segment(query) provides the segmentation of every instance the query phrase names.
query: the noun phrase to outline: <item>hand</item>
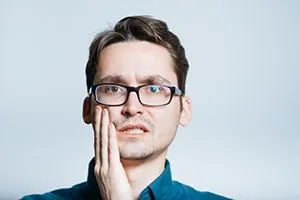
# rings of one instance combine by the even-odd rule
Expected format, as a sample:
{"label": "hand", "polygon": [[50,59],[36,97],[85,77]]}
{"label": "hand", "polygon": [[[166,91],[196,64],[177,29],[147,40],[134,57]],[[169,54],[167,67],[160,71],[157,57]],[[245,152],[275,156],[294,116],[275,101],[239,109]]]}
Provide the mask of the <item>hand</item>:
{"label": "hand", "polygon": [[94,173],[96,177],[102,198],[102,199],[107,200],[132,200],[133,198],[132,190],[129,183],[124,169],[120,161],[120,157],[118,147],[116,134],[116,130],[115,126],[111,123],[109,123],[109,119],[108,110],[104,109],[97,105],[95,108],[93,128],[94,130],[94,139],[95,161]]}

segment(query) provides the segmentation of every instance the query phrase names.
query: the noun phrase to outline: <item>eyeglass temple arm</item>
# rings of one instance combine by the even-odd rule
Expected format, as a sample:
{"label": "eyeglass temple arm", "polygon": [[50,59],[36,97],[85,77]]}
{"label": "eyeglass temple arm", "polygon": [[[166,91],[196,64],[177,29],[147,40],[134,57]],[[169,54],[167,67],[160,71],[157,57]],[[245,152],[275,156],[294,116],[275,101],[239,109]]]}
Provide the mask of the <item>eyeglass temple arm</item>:
{"label": "eyeglass temple arm", "polygon": [[179,96],[183,96],[183,94],[181,90],[179,88],[175,87],[175,94]]}

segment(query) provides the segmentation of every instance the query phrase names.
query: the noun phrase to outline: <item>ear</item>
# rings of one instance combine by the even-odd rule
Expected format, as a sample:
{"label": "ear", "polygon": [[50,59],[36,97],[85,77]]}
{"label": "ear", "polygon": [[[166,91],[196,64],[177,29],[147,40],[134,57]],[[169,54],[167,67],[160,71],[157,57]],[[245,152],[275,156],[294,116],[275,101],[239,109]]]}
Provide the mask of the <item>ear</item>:
{"label": "ear", "polygon": [[90,124],[92,122],[91,115],[92,110],[91,109],[91,99],[90,97],[86,97],[83,102],[83,110],[82,115],[83,119],[86,124]]}
{"label": "ear", "polygon": [[180,125],[185,126],[189,124],[192,118],[192,103],[190,98],[186,96],[183,96],[182,99],[182,109],[180,119]]}

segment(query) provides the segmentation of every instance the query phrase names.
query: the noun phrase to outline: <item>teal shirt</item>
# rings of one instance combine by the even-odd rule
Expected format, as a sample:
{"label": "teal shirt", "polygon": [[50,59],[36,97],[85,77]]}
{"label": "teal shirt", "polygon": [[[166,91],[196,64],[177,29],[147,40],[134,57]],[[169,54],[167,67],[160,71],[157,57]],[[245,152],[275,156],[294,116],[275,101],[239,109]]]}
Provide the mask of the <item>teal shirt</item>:
{"label": "teal shirt", "polygon": [[[166,160],[165,168],[162,174],[143,190],[140,195],[139,200],[197,200],[230,200],[228,198],[208,192],[202,192],[198,191],[191,187],[176,181],[173,181],[171,175],[170,163]],[[93,158],[89,165],[89,168],[87,181],[73,186],[74,187],[63,189],[59,189],[54,191],[39,195],[36,194],[23,197],[22,200],[74,200],[101,200],[100,193],[96,179],[94,173],[94,168],[95,162]]]}

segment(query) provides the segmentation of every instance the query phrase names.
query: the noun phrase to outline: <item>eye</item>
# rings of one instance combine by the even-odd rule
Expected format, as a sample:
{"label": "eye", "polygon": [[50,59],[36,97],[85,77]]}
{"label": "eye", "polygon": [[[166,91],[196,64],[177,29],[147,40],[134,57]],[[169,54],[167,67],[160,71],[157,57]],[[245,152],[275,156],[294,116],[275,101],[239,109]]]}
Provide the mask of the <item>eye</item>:
{"label": "eye", "polygon": [[162,87],[157,85],[152,85],[148,86],[148,89],[150,93],[160,93],[162,91]]}
{"label": "eye", "polygon": [[120,87],[115,85],[109,85],[111,86],[106,86],[104,91],[106,92],[104,93],[117,93],[122,91]]}

